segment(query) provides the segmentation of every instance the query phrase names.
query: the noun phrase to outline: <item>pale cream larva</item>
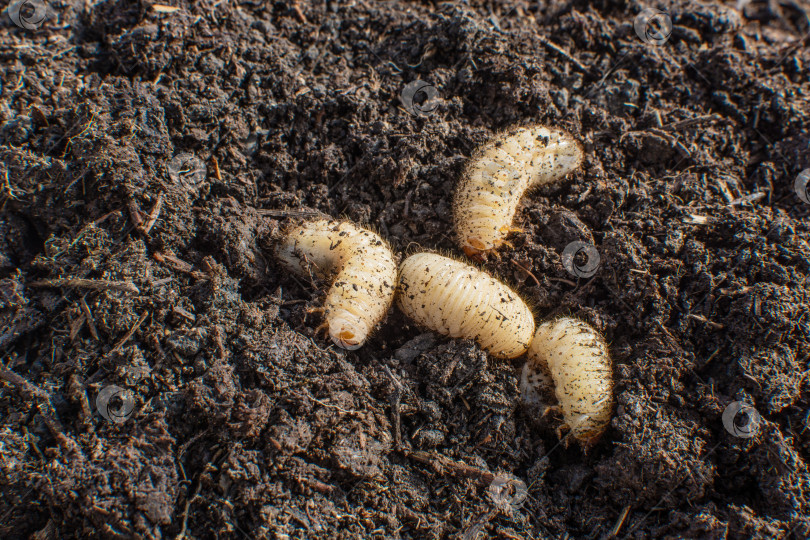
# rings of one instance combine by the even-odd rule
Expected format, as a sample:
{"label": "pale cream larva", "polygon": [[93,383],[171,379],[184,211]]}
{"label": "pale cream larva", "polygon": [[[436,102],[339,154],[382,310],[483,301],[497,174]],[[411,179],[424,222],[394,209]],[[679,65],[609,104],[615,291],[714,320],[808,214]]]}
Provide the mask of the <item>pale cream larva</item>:
{"label": "pale cream larva", "polygon": [[554,406],[555,400],[564,415],[564,427],[569,428],[576,439],[586,447],[595,443],[610,423],[614,403],[612,367],[607,347],[601,335],[587,323],[577,319],[564,317],[539,325],[530,346],[527,361],[523,368],[520,385],[523,399],[531,405],[540,406],[543,411]]}
{"label": "pale cream larva", "polygon": [[467,255],[479,258],[503,244],[507,235],[514,230],[511,225],[520,200],[528,189],[558,180],[578,168],[583,160],[583,150],[579,142],[563,130],[538,125],[530,127],[522,127],[497,137],[482,147],[470,161],[462,175],[455,193],[453,206],[455,230],[461,247]]}
{"label": "pale cream larva", "polygon": [[299,274],[307,275],[311,272],[323,278],[334,278],[324,303],[324,316],[329,335],[335,344],[345,349],[357,349],[363,344],[377,323],[381,321],[392,303],[396,285],[397,269],[394,257],[387,243],[376,234],[347,222],[328,220],[317,220],[303,223],[288,230],[277,247],[276,254],[283,264]]}
{"label": "pale cream larva", "polygon": [[397,299],[398,305],[403,312],[423,326],[451,337],[473,339],[485,350],[496,357],[511,358],[519,356],[527,350],[534,330],[534,321],[531,311],[521,298],[507,286],[474,267],[441,255],[430,253],[419,253],[410,256],[400,266]]}

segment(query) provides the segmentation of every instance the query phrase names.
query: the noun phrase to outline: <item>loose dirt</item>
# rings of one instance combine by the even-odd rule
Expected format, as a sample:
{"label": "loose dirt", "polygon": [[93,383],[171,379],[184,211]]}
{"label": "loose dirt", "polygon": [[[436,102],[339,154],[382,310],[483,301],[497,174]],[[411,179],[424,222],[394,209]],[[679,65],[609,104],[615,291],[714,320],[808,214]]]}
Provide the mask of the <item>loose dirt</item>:
{"label": "loose dirt", "polygon": [[[298,2],[172,1],[176,12],[136,1],[52,1],[49,20],[33,31],[20,28],[0,13],[0,415],[0,538],[795,538],[810,537],[810,287],[810,207],[794,189],[794,180],[810,163],[810,4],[792,1],[713,3],[678,1],[659,5],[672,20],[671,36],[662,44],[645,43],[634,31],[638,2]],[[394,310],[362,350],[343,352],[315,332],[323,285],[288,275],[268,255],[274,237],[286,221],[313,210],[374,227],[401,255],[425,248],[460,255],[452,235],[452,190],[463,165],[478,145],[510,126],[538,122],[560,126],[584,142],[586,162],[570,179],[527,196],[518,211],[510,247],[483,266],[520,290],[540,320],[565,313],[582,318],[604,333],[613,356],[617,408],[609,430],[588,453],[554,434],[560,417],[538,418],[518,403],[520,362],[490,359],[473,344],[426,333]],[[561,253],[574,240],[595,245],[601,262],[591,278],[566,272]],[[754,437],[734,436],[721,415],[736,400],[750,405]],[[113,385],[125,392],[110,402],[114,412],[132,395],[133,409],[117,424],[97,411],[99,392]],[[434,87],[438,99],[414,110],[399,95],[415,79]]]}

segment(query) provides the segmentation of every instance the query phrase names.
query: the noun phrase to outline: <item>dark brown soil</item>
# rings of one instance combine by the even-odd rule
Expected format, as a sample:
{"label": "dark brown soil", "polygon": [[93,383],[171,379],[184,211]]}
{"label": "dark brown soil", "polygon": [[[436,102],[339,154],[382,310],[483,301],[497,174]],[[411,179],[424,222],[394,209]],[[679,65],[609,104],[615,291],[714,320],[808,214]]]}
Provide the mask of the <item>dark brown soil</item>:
{"label": "dark brown soil", "polygon": [[[810,208],[794,191],[794,178],[810,164],[810,3],[790,0],[744,2],[742,13],[728,4],[676,1],[664,5],[675,27],[664,45],[645,44],[635,33],[632,21],[645,5],[605,1],[487,3],[168,1],[182,9],[162,14],[147,2],[52,0],[52,17],[36,31],[19,28],[1,13],[0,160],[0,538],[610,538],[807,538],[810,534]],[[276,267],[267,247],[286,218],[309,208],[374,227],[402,254],[424,247],[458,254],[451,232],[451,189],[467,157],[496,131],[537,121],[566,128],[584,142],[585,166],[565,182],[530,195],[518,211],[513,247],[484,266],[514,285],[532,302],[538,320],[564,312],[584,318],[605,334],[614,357],[617,407],[610,429],[590,452],[558,442],[555,417],[540,420],[517,403],[520,362],[493,361],[471,343],[424,333],[395,310],[363,349],[344,353],[315,333],[323,290]],[[573,240],[594,242],[602,261],[593,278],[576,279],[563,268],[560,252]],[[738,438],[725,429],[720,415],[735,400],[751,404],[761,416],[756,437]],[[114,384],[135,396],[131,418],[117,425],[96,411],[98,392]],[[442,101],[430,114],[413,114],[399,100],[404,85],[419,78],[435,87]],[[513,506],[494,495],[494,486],[512,475],[528,486],[528,499]],[[177,174],[180,153],[197,155],[197,174]],[[129,282],[108,289],[69,285],[77,279]],[[156,222],[148,215],[161,199]]]}

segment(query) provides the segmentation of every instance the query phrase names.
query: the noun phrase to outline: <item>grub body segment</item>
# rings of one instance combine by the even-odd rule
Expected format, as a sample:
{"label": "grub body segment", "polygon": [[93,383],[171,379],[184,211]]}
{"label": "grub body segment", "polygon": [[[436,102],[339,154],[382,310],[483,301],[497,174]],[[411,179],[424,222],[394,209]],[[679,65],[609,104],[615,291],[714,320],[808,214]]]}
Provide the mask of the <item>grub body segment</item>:
{"label": "grub body segment", "polygon": [[400,267],[397,301],[401,310],[421,325],[450,337],[473,339],[485,350],[496,357],[507,358],[517,357],[526,351],[534,331],[534,321],[531,311],[519,296],[507,286],[477,268],[450,258],[431,253],[418,253],[407,258]]}
{"label": "grub body segment", "polygon": [[347,222],[328,220],[315,220],[298,225],[287,231],[276,250],[277,257],[284,265],[300,275],[314,275],[321,278],[333,280],[324,302],[324,317],[330,336],[334,343],[343,348],[352,350],[361,347],[376,325],[383,319],[392,303],[396,284],[397,270],[395,259],[387,243],[376,234]]}
{"label": "grub body segment", "polygon": [[580,143],[565,131],[538,125],[519,128],[496,138],[482,147],[470,161],[461,177],[455,193],[453,206],[455,231],[461,247],[467,255],[479,257],[501,246],[512,229],[512,222],[520,201],[526,191],[543,184],[553,182],[562,178],[579,167],[584,156]]}
{"label": "grub body segment", "polygon": [[568,317],[564,317],[539,325],[532,341],[521,377],[521,390],[524,400],[530,404],[544,408],[554,405],[554,399],[562,411],[565,423],[577,440],[585,446],[591,446],[606,429],[611,419],[614,404],[612,364],[607,346],[601,335],[584,321]]}

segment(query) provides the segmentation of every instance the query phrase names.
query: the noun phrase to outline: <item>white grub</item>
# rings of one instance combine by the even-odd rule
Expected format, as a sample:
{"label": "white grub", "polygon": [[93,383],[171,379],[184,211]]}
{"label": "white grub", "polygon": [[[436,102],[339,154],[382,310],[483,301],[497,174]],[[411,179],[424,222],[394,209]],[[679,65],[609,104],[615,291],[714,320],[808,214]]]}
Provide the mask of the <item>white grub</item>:
{"label": "white grub", "polygon": [[595,443],[607,427],[610,421],[614,405],[612,365],[606,343],[600,334],[588,324],[578,319],[563,317],[539,325],[529,349],[527,361],[522,372],[520,385],[523,398],[530,406],[539,407],[542,412],[553,406],[555,398],[563,414],[564,422],[563,428],[569,428],[574,436],[583,446],[588,447]]}
{"label": "white grub", "polygon": [[562,130],[539,125],[513,130],[497,137],[482,147],[470,161],[461,177],[454,196],[454,220],[456,233],[461,247],[468,256],[481,258],[505,242],[505,238],[513,229],[512,224],[519,202],[527,190],[562,178],[579,167],[584,156],[581,144],[568,133]]}
{"label": "white grub", "polygon": [[522,299],[509,287],[473,266],[433,253],[419,253],[410,256],[401,264],[397,296],[398,305],[403,312],[424,327],[455,338],[474,339],[482,349],[499,358],[514,358],[524,353],[528,347],[534,331],[534,321],[531,311]]}
{"label": "white grub", "polygon": [[329,335],[335,344],[345,349],[353,350],[362,346],[374,328],[384,317],[392,303],[396,284],[397,270],[396,262],[388,244],[375,233],[346,222],[320,219],[306,222],[292,228],[286,232],[276,250],[277,257],[286,266],[300,275],[309,275],[313,273],[322,278],[333,280],[324,302],[324,316]]}

